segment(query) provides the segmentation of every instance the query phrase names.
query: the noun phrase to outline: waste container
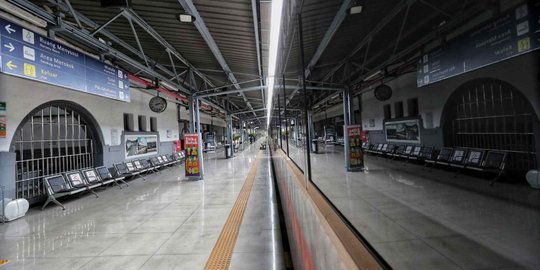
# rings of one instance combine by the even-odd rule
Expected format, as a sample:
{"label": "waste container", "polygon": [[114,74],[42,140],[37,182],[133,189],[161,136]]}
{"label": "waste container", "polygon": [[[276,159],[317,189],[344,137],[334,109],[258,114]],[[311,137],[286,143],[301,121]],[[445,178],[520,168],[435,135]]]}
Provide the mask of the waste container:
{"label": "waste container", "polygon": [[311,145],[312,149],[313,154],[314,153],[318,153],[318,140],[316,139],[312,139]]}
{"label": "waste container", "polygon": [[226,144],[224,145],[225,149],[225,158],[227,159],[231,157],[232,156],[231,149],[232,151],[231,146],[230,144]]}

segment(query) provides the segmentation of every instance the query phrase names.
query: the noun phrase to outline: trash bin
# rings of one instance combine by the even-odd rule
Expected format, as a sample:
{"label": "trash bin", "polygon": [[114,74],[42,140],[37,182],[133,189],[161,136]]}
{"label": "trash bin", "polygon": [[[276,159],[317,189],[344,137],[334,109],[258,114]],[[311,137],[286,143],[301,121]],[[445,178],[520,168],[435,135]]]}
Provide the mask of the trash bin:
{"label": "trash bin", "polygon": [[318,153],[318,140],[316,139],[312,139],[311,148],[312,146],[312,152],[314,153]]}
{"label": "trash bin", "polygon": [[225,157],[226,159],[230,158],[232,153],[231,152],[231,146],[230,144],[226,144],[224,145],[225,149]]}

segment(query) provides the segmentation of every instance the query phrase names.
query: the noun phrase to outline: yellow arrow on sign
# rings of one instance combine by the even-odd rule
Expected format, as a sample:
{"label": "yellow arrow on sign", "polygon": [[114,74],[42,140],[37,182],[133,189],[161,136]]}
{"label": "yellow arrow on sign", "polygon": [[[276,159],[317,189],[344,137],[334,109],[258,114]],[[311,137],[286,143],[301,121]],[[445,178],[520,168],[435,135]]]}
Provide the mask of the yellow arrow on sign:
{"label": "yellow arrow on sign", "polygon": [[11,60],[9,60],[6,64],[6,65],[10,70],[14,70],[12,69],[17,68],[17,65],[13,64]]}

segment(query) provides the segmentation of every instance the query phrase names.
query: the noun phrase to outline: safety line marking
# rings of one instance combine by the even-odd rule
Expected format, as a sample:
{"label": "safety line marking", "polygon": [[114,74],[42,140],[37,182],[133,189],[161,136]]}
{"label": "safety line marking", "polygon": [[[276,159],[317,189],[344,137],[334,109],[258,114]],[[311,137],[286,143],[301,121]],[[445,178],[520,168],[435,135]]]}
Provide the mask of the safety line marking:
{"label": "safety line marking", "polygon": [[257,170],[262,152],[260,150],[256,157],[254,164],[250,170],[237,199],[220,234],[218,239],[211,253],[205,266],[205,270],[215,270],[228,269],[231,261],[232,256],[239,232],[245,211],[256,175]]}

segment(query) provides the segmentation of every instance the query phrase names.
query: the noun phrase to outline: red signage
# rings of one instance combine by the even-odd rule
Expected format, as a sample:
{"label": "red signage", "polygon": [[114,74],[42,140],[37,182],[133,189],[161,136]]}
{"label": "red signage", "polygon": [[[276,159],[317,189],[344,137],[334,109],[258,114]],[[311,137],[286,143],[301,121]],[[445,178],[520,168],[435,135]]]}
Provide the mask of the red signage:
{"label": "red signage", "polygon": [[361,133],[361,141],[364,142],[368,142],[368,140],[367,131],[362,130]]}
{"label": "red signage", "polygon": [[177,140],[175,143],[175,152],[177,152],[177,153],[182,151],[181,142],[181,140]]}
{"label": "red signage", "polygon": [[185,173],[186,177],[201,177],[201,172],[199,156],[199,135],[196,133],[189,133],[184,135],[184,143],[186,152],[185,165]]}
{"label": "red signage", "polygon": [[347,168],[350,170],[359,170],[363,169],[364,165],[362,147],[362,133],[361,126],[357,125],[347,126],[348,146],[348,155]]}

